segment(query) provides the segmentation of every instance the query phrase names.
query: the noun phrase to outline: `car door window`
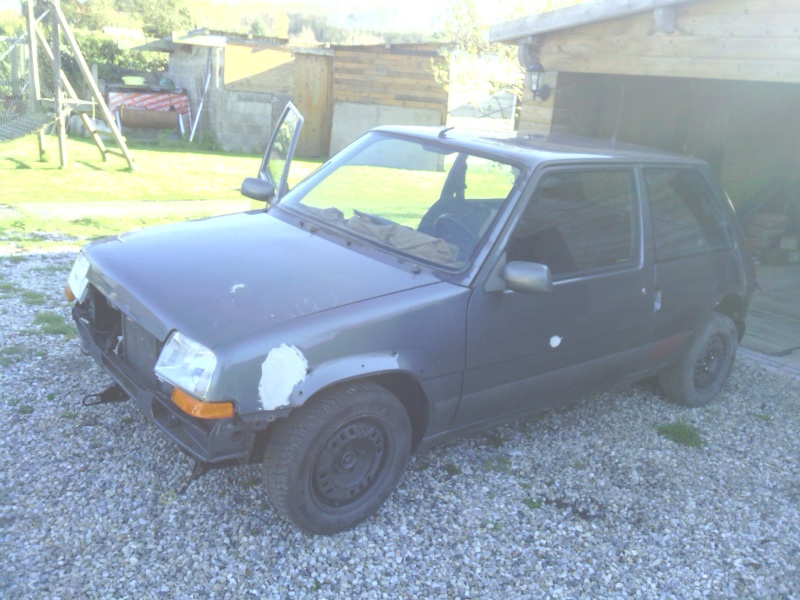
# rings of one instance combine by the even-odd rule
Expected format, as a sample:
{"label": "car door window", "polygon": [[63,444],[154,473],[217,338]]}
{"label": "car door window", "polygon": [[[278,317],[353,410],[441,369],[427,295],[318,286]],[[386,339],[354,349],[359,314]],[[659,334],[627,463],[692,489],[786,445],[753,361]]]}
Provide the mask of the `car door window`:
{"label": "car door window", "polygon": [[656,259],[662,261],[687,256],[703,252],[730,247],[730,238],[721,218],[716,211],[717,201],[701,174],[691,169],[665,168],[646,168],[645,173],[645,181],[654,226]]}
{"label": "car door window", "polygon": [[508,261],[529,261],[547,265],[555,278],[630,264],[635,258],[636,191],[634,172],[627,169],[561,169],[548,172],[541,177],[529,203],[516,226],[507,247]]}

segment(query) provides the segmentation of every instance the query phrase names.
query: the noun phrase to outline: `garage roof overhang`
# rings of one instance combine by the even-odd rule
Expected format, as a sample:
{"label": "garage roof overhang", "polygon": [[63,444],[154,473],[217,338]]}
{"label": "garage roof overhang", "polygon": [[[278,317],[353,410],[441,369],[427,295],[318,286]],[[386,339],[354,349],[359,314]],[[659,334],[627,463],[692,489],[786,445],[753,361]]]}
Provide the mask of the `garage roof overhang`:
{"label": "garage roof overhang", "polygon": [[505,43],[532,43],[541,34],[622,17],[651,10],[655,11],[656,23],[663,22],[665,27],[669,27],[669,8],[691,0],[628,0],[624,2],[617,0],[594,0],[556,10],[528,16],[512,21],[490,26],[488,34],[489,41]]}

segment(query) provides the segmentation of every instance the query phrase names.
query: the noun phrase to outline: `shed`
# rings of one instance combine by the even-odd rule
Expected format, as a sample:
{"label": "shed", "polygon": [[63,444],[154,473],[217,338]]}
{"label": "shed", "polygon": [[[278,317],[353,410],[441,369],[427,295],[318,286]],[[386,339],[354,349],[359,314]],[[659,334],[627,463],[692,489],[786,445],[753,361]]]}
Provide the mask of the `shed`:
{"label": "shed", "polygon": [[187,91],[195,111],[203,101],[202,125],[215,135],[223,149],[250,152],[263,150],[273,123],[290,99],[296,104],[305,118],[297,153],[301,156],[325,156],[337,152],[372,127],[389,124],[444,125],[447,115],[448,95],[444,84],[436,78],[435,71],[446,69],[447,63],[440,44],[392,44],[320,47],[293,47],[287,41],[199,29],[141,47],[170,52],[169,75],[179,87]]}
{"label": "shed", "polygon": [[[800,4],[795,0],[590,0],[581,4],[492,26],[489,32],[490,41],[518,44],[521,65],[527,70],[519,126],[520,131],[539,133],[559,132],[631,142],[699,156],[715,168],[747,228],[751,244],[763,263],[790,265],[773,275],[762,269],[762,286],[775,282],[785,296],[771,313],[784,320],[761,334],[769,351],[787,354],[800,347],[800,265],[800,192]],[[530,91],[540,72],[546,93]]]}
{"label": "shed", "polygon": [[364,132],[376,126],[390,124],[426,125],[437,126],[446,124],[447,114],[448,94],[444,83],[435,77],[434,63],[442,70],[448,65],[440,44],[389,44],[368,46],[334,46],[335,64],[333,71],[333,125],[329,154],[337,152]]}

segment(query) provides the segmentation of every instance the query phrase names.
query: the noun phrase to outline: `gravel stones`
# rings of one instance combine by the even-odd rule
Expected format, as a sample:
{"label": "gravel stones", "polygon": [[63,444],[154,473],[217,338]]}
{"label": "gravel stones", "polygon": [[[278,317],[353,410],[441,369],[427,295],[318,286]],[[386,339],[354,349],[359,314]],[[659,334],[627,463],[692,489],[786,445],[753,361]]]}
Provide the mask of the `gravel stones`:
{"label": "gravel stones", "polygon": [[[787,598],[800,597],[800,381],[768,371],[741,355],[719,400],[705,409],[686,409],[665,402],[651,384],[637,384],[585,399],[576,406],[517,422],[413,457],[399,487],[378,514],[354,530],[330,537],[310,537],[278,518],[264,499],[257,465],[212,471],[178,494],[193,464],[140,415],[132,402],[84,408],[79,400],[110,383],[100,369],[80,354],[77,340],[61,333],[43,333],[37,313],[58,314],[69,324],[69,308],[62,291],[74,254],[45,254],[0,259],[0,409],[3,431],[0,443],[0,539],[4,568],[0,575],[0,596],[7,598],[278,598],[293,597],[568,598]],[[682,446],[657,433],[658,426],[679,421],[695,426],[704,443],[700,448]]]}

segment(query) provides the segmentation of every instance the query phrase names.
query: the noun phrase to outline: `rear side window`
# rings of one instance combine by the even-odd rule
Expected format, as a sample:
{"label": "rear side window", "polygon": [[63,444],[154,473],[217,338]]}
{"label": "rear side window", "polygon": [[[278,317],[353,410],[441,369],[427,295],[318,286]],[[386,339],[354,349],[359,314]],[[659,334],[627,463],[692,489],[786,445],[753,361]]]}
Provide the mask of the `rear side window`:
{"label": "rear side window", "polygon": [[645,168],[645,179],[654,227],[656,258],[661,261],[730,247],[731,241],[718,207],[716,198],[701,174],[691,169],[667,168]]}
{"label": "rear side window", "polygon": [[547,265],[556,277],[615,267],[631,263],[636,257],[636,194],[633,170],[601,169],[593,170],[571,169],[559,169],[544,174],[513,233],[507,249],[508,260],[530,261]]}

